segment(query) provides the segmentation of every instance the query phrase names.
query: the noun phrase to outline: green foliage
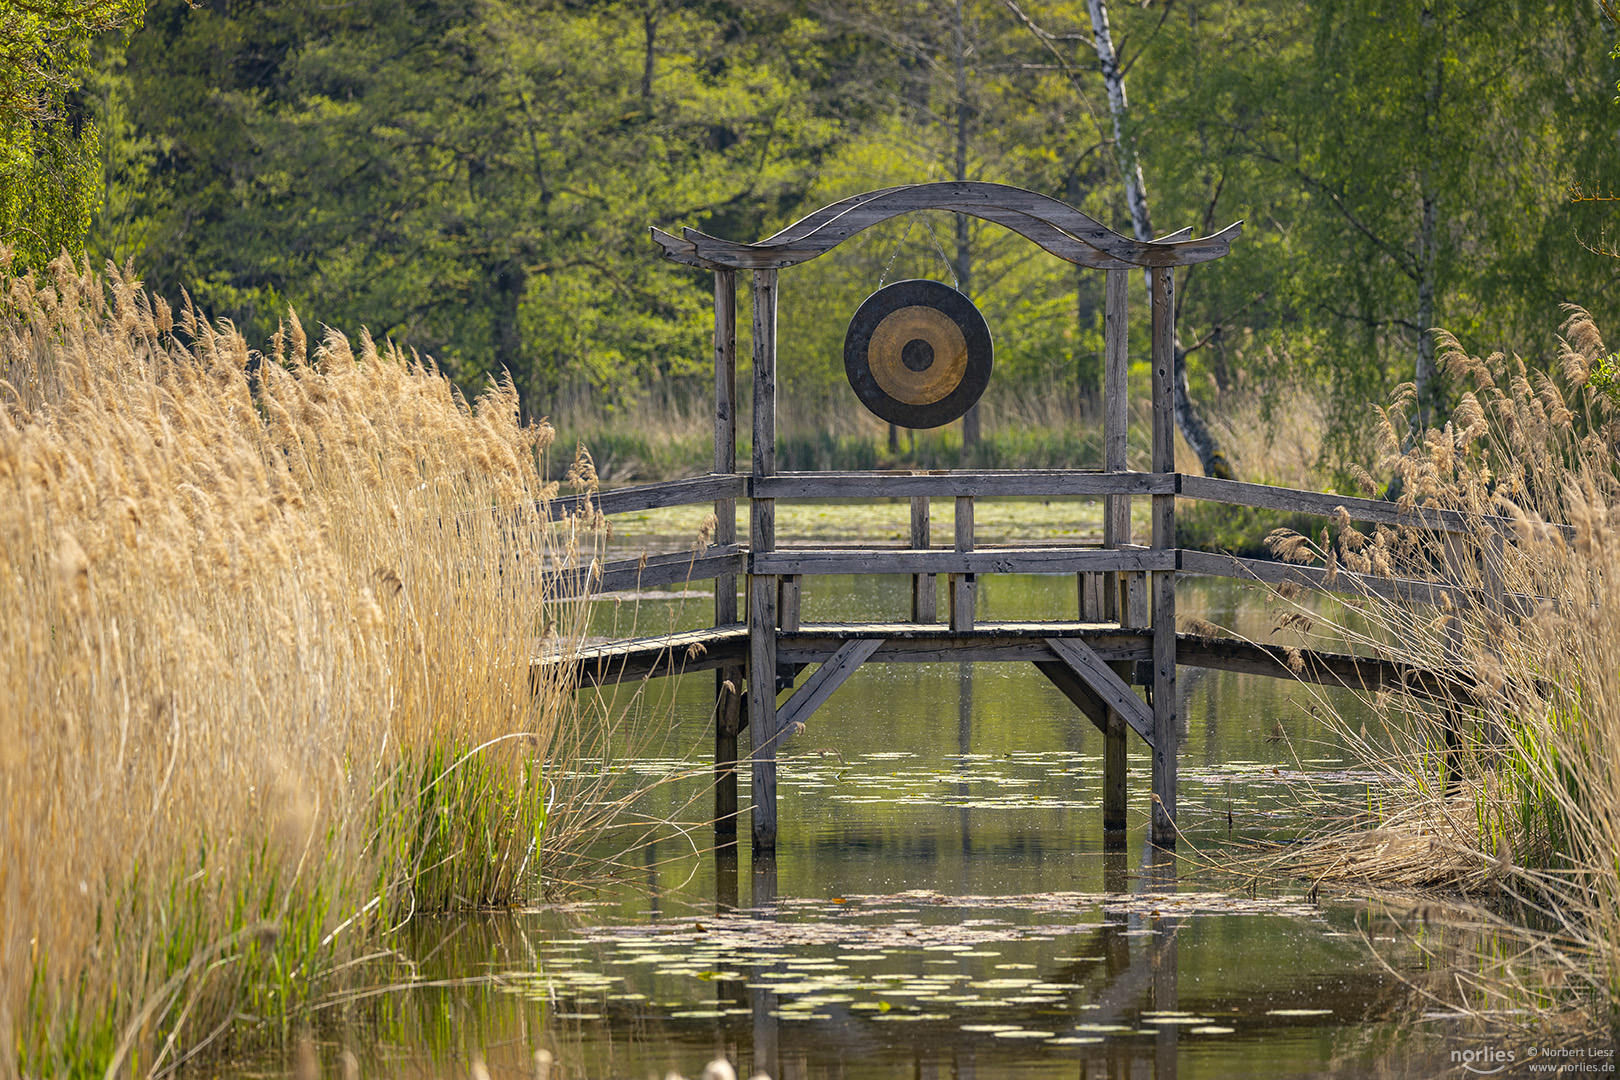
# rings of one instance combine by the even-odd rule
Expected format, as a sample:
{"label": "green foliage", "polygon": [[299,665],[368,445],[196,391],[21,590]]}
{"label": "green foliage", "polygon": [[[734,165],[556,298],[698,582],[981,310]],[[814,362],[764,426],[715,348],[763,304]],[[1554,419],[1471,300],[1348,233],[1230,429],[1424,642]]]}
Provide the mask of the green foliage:
{"label": "green foliage", "polygon": [[1608,398],[1611,403],[1620,405],[1620,354],[1609,354],[1600,358],[1593,364],[1588,377],[1588,384]]}
{"label": "green foliage", "polygon": [[64,248],[78,253],[101,191],[102,171],[98,160],[99,131],[75,96],[92,35],[139,24],[145,0],[91,0],[86,4],[57,0],[34,0],[28,3],[0,3],[0,246],[13,248],[14,265],[18,270],[39,269]]}
{"label": "green foliage", "polygon": [[[88,98],[101,126],[109,197],[90,240],[96,255],[133,262],[161,292],[189,289],[204,308],[265,334],[286,302],[434,355],[469,391],[510,369],[531,412],[550,413],[585,399],[604,420],[635,410],[651,388],[677,400],[704,400],[710,347],[709,276],[659,260],[644,230],[689,225],[735,239],[755,239],[831,200],[878,185],[966,177],[1023,185],[1067,200],[1114,228],[1129,231],[1085,6],[1062,0],[1020,6],[1043,40],[1005,4],[964,0],[960,29],[950,6],[836,3],[809,9],[684,3],[568,5],[551,0],[423,0],[313,8],[284,1],[202,8],[164,0],[130,42],[103,40]],[[1441,325],[1529,354],[1556,303],[1600,295],[1611,267],[1578,243],[1566,183],[1620,174],[1612,132],[1616,68],[1595,10],[1342,1],[1220,3],[1112,5],[1115,38],[1125,43],[1133,121],[1157,228],[1206,231],[1243,218],[1246,231],[1227,259],[1188,271],[1179,283],[1180,324],[1195,398],[1282,375],[1332,388],[1339,403],[1337,456],[1349,460],[1374,400],[1434,361],[1430,327]],[[1062,394],[1075,407],[1095,397],[1100,369],[1102,276],[1046,257],[996,226],[937,213],[889,223],[782,277],[779,354],[784,429],[843,431],[859,408],[842,375],[842,338],[849,314],[882,281],[914,276],[961,283],[987,315],[998,347],[991,397]],[[1426,383],[1425,407],[1444,415],[1452,401],[1440,375]],[[746,291],[739,351],[747,374]],[[1148,347],[1138,324],[1132,354]]]}

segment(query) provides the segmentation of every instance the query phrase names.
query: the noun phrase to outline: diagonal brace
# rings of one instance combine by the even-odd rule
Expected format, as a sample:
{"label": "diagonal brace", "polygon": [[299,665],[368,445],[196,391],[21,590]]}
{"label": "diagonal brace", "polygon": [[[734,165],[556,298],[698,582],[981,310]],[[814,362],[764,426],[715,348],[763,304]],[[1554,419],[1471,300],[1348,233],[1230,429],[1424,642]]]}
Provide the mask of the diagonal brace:
{"label": "diagonal brace", "polygon": [[1047,638],[1047,644],[1107,705],[1121,716],[1131,728],[1137,732],[1149,746],[1153,746],[1154,716],[1139,696],[1083,640],[1071,638]]}
{"label": "diagonal brace", "polygon": [[862,638],[848,641],[817,669],[780,709],[778,715],[778,729],[789,734],[794,724],[802,723],[842,685],[884,642],[884,638]]}

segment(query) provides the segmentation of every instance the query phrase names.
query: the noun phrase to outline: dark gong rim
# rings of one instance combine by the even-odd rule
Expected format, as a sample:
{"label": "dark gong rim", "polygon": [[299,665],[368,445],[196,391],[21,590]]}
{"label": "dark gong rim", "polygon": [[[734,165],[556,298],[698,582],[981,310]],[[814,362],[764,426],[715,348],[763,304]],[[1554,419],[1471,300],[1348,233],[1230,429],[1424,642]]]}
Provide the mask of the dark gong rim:
{"label": "dark gong rim", "polygon": [[[897,282],[880,289],[865,300],[852,318],[846,337],[844,355],[847,379],[864,405],[881,419],[910,428],[932,428],[942,426],[964,415],[983,394],[988,385],[993,366],[993,345],[986,319],[968,297],[943,283],[920,279]],[[894,311],[911,306],[933,307],[941,311],[961,328],[967,347],[967,365],[961,381],[951,393],[939,400],[923,406],[896,400],[878,384],[871,371],[867,355],[871,337],[881,322]]]}

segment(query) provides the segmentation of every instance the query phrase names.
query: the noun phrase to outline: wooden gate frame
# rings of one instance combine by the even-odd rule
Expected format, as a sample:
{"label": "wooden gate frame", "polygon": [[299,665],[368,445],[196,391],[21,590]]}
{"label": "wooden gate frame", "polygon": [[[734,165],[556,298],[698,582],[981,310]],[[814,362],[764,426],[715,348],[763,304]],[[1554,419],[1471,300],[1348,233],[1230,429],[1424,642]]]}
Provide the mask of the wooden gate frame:
{"label": "wooden gate frame", "polygon": [[[715,278],[715,474],[736,473],[736,273],[752,270],[753,427],[747,586],[747,726],[751,728],[754,850],[774,851],[776,836],[776,754],[779,741],[882,643],[853,639],[779,711],[775,695],[756,688],[793,680],[777,659],[778,631],[798,629],[798,576],[776,563],[775,501],[763,482],[776,475],[776,351],[778,270],[817,258],[868,227],[902,214],[932,210],[964,213],[1005,226],[1064,261],[1105,271],[1105,473],[1126,472],[1128,273],[1146,270],[1151,298],[1153,474],[1174,474],[1174,269],[1225,256],[1243,223],[1195,240],[1187,229],[1148,243],[1121,235],[1059,200],[1018,188],[983,182],[946,182],[877,189],[828,205],[756,244],[735,243],[686,228],[679,237],[653,227],[652,237],[673,261],[713,271]],[[1119,558],[1130,543],[1130,495],[1106,495],[1104,546],[1118,554],[1095,561],[1101,574],[1080,574],[1081,616],[1114,620],[1122,627],[1150,627],[1152,636],[1151,713],[1118,674],[1081,640],[1049,639],[1064,663],[1040,665],[1070,698],[1094,714],[1099,699],[1106,704],[1105,828],[1124,826],[1124,733],[1128,722],[1152,732],[1153,842],[1168,846],[1175,843],[1177,767],[1175,559],[1151,569],[1151,617],[1141,572]],[[738,714],[736,669],[719,669],[717,756],[735,760]],[[1152,552],[1175,550],[1175,484],[1152,493]],[[964,571],[950,578],[951,630],[971,632],[976,574]],[[737,622],[735,576],[716,578],[715,624]],[[973,549],[971,496],[957,496],[956,551],[965,555]],[[716,545],[735,545],[735,499],[716,499]],[[914,574],[913,620],[932,619],[932,575]],[[927,545],[927,503],[913,497],[913,546]],[[892,558],[889,572],[903,572]]]}

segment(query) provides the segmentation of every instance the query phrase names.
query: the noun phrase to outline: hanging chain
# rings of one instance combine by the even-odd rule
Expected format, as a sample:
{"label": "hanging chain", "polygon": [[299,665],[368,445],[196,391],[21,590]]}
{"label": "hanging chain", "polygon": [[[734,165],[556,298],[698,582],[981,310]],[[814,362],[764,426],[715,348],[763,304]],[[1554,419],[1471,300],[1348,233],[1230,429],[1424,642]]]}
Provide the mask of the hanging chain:
{"label": "hanging chain", "polygon": [[960,282],[957,276],[954,264],[946,254],[932,227],[931,221],[925,218],[925,223],[930,238],[945,264],[952,278],[953,288],[960,292]]}
{"label": "hanging chain", "polygon": [[905,232],[897,243],[892,255],[880,276],[879,289],[883,287],[894,263],[903,249],[906,241],[909,237],[916,222],[918,213],[914,212],[907,217],[908,224]]}

